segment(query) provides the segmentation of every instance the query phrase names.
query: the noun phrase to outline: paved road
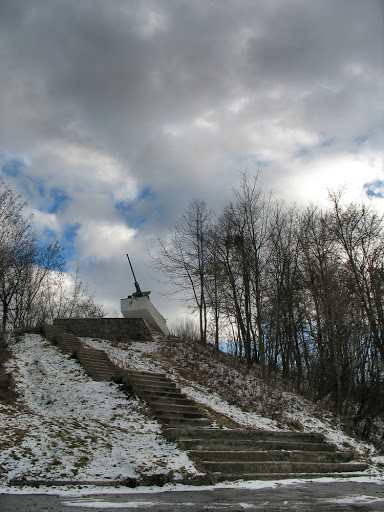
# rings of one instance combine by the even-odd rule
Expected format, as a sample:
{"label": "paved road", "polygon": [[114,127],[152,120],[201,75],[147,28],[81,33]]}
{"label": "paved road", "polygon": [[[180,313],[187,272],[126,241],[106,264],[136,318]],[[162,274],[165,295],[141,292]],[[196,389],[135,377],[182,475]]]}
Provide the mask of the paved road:
{"label": "paved road", "polygon": [[182,491],[148,492],[121,494],[98,494],[73,496],[67,495],[61,496],[46,494],[0,494],[0,512],[7,512],[104,512],[108,511],[135,512],[139,510],[151,512],[198,512],[207,511],[211,512],[278,511],[322,512],[347,511],[384,511],[384,481],[373,483],[349,482],[310,482],[291,485],[279,485],[275,488],[266,488],[253,490],[237,488],[206,490]]}

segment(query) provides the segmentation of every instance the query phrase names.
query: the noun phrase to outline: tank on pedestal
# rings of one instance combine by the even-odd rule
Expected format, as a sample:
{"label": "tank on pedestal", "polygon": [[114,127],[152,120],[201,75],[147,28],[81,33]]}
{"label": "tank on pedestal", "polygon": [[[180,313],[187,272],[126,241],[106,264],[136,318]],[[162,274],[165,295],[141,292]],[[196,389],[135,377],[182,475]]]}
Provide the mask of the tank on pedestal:
{"label": "tank on pedestal", "polygon": [[166,320],[159,312],[151,302],[149,296],[151,292],[149,291],[142,292],[139,284],[136,279],[128,253],[127,256],[131,269],[135,284],[136,292],[124,299],[121,299],[121,311],[125,319],[126,318],[141,318],[154,329],[161,332],[166,335],[169,335],[169,330],[166,324]]}

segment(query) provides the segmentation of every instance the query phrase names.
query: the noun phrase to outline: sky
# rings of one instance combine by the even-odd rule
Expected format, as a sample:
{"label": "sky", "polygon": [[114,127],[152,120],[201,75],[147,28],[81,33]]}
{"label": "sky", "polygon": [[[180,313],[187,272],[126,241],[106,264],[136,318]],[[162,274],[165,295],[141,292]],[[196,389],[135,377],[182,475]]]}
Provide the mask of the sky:
{"label": "sky", "polygon": [[350,198],[371,197],[384,211],[384,2],[380,0],[135,0],[0,0],[0,176],[27,200],[36,225],[47,242],[59,241],[72,271],[77,265],[109,317],[120,313],[120,299],[135,291],[125,253],[130,255],[141,289],[152,290],[151,299],[169,322],[181,314],[181,305],[162,295],[164,288],[154,270],[148,267],[149,254],[194,198],[204,199],[212,209],[219,210],[231,197],[242,171],[260,172],[261,184],[289,202],[326,204],[327,190],[346,185]]}

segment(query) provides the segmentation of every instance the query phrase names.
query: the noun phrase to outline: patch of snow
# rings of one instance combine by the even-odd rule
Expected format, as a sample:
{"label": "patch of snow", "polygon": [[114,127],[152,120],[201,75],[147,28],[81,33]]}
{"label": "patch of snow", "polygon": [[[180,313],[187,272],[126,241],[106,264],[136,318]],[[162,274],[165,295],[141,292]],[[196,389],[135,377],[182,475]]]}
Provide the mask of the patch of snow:
{"label": "patch of snow", "polygon": [[346,496],[342,498],[337,498],[319,499],[318,501],[322,503],[343,504],[358,504],[356,505],[363,504],[363,505],[384,502],[384,498],[381,498],[373,496],[366,496],[357,495],[353,496]]}
{"label": "patch of snow", "polygon": [[41,485],[37,487],[24,486],[22,487],[8,486],[0,487],[1,494],[49,494],[58,496],[78,498],[79,497],[88,497],[92,495],[128,495],[145,494],[149,492],[152,494],[158,494],[168,492],[194,492],[211,491],[215,489],[246,489],[251,490],[268,489],[273,489],[279,487],[300,485],[304,483],[314,483],[319,484],[352,482],[363,484],[369,483],[384,486],[384,478],[377,476],[359,477],[337,478],[324,477],[314,479],[308,478],[264,481],[266,480],[261,480],[226,482],[221,482],[215,485],[196,486],[192,486],[184,484],[167,484],[162,487],[147,486],[143,486],[135,488],[130,488],[122,486],[101,487],[92,485],[78,487],[80,486],[69,485],[64,487],[46,486]]}
{"label": "patch of snow", "polygon": [[261,416],[257,413],[253,412],[243,412],[240,408],[230,404],[215,393],[209,393],[201,386],[195,384],[194,387],[190,386],[182,386],[181,391],[194,400],[199,403],[207,406],[220,413],[229,417],[244,427],[274,431],[281,430],[278,426],[276,421]]}
{"label": "patch of snow", "polygon": [[[93,508],[104,508],[111,509],[126,508],[128,504],[122,503],[103,501],[91,501],[87,502],[87,501],[82,500],[80,501],[71,501],[63,502],[63,505],[70,507]],[[156,506],[157,504],[152,502],[134,501],[129,501],[129,508],[138,508]]]}
{"label": "patch of snow", "polygon": [[155,474],[173,472],[177,475],[183,473],[196,474],[195,466],[177,446],[164,440],[159,423],[148,417],[142,403],[136,399],[127,399],[114,383],[97,382],[88,377],[78,364],[38,335],[25,335],[21,341],[13,343],[11,348],[16,357],[8,363],[8,370],[13,374],[22,398],[13,406],[0,405],[0,457],[1,479],[7,481],[17,478],[40,479],[56,479],[78,481],[119,480],[144,474]]}

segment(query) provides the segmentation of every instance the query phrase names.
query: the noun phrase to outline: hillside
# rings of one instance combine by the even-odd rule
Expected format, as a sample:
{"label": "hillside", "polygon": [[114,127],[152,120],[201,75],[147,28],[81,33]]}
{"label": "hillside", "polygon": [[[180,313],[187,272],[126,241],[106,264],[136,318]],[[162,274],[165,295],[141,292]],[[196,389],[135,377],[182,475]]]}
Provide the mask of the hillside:
{"label": "hillside", "polygon": [[[14,357],[7,364],[7,369],[13,375],[19,395],[19,399],[0,402],[0,480],[4,483],[22,479],[91,482],[123,481],[130,478],[145,477],[162,474],[179,478],[183,475],[195,475],[199,473],[193,462],[175,444],[165,441],[161,434],[161,426],[150,415],[144,403],[134,397],[127,399],[115,383],[95,382],[87,375],[76,361],[63,354],[40,335],[29,335],[9,340]],[[117,365],[137,370],[161,371],[171,377],[185,393],[199,403],[219,426],[230,427],[238,426],[270,430],[299,430],[324,433],[328,439],[342,449],[351,448],[358,459],[371,462],[367,475],[376,472],[382,460],[374,447],[358,441],[343,433],[340,423],[330,413],[294,394],[280,390],[277,384],[270,386],[260,381],[256,369],[248,373],[228,356],[214,353],[210,348],[172,338],[155,337],[153,342],[135,342],[122,346],[103,340],[85,338],[87,346],[103,349]]]}

